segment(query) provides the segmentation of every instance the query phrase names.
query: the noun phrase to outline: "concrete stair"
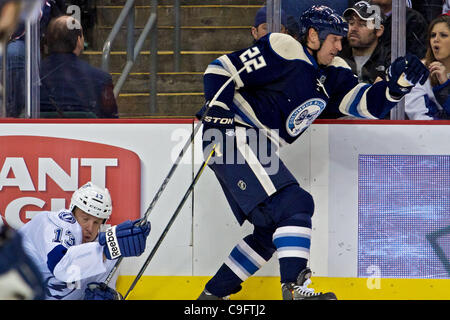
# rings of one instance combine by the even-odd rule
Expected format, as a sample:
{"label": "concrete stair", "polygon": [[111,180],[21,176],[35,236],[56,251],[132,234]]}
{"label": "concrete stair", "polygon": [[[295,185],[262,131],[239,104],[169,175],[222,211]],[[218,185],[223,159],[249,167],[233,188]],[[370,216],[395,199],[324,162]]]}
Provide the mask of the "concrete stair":
{"label": "concrete stair", "polygon": [[[211,61],[223,54],[249,46],[252,42],[250,31],[256,11],[265,4],[263,0],[181,0],[180,20],[181,24],[181,51],[180,72],[174,72],[174,57],[173,53],[174,43],[174,13],[173,0],[158,1],[158,62],[157,85],[157,113],[150,113],[150,65],[149,38],[145,42],[144,47],[118,97],[119,113],[122,118],[145,117],[192,117],[204,103],[203,90],[203,72]],[[126,0],[100,0],[97,6],[97,24],[93,32],[94,40],[90,48],[81,56],[95,66],[101,67],[102,47]],[[114,83],[118,79],[126,62],[126,27],[124,26],[113,45],[110,61],[110,69]],[[152,9],[149,5],[150,1],[137,0],[135,12],[135,38],[137,39]]]}

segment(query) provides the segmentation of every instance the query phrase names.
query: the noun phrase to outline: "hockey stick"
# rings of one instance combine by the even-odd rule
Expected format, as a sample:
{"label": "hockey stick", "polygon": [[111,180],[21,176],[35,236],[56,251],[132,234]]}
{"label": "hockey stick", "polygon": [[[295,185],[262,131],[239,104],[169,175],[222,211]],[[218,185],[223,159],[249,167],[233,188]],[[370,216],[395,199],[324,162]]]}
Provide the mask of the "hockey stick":
{"label": "hockey stick", "polygon": [[[149,206],[145,213],[143,218],[139,221],[142,226],[147,220],[150,213],[153,209],[156,203],[159,199],[162,193],[165,189],[168,183],[179,164],[182,158],[193,141],[202,124],[202,122],[206,116],[210,107],[215,103],[220,95],[230,82],[244,70],[247,68],[244,66],[236,73],[231,76],[222,86],[217,92],[211,101],[207,105],[206,109],[201,118],[195,127],[189,139],[186,143],[172,166],[170,170]],[[116,263],[110,272],[108,276],[105,281],[106,284],[108,284],[117,270],[119,266],[122,261],[123,257],[119,257]]]}
{"label": "hockey stick", "polygon": [[159,238],[150,254],[131,285],[126,293],[123,298],[125,301],[129,294],[134,288],[137,283],[141,277],[148,265],[155,254],[166,235],[189,196],[207,165],[209,161],[213,155],[215,151],[216,145],[214,145],[206,160],[205,160],[200,168],[197,173],[193,181],[187,190],[185,194],[172,216],[160,237]]}

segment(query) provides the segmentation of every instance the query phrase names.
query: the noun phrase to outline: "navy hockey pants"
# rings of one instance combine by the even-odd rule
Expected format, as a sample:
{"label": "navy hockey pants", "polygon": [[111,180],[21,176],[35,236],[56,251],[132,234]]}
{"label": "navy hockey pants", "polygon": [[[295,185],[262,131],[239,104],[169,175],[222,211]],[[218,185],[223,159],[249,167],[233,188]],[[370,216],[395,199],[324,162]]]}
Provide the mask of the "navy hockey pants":
{"label": "navy hockey pants", "polygon": [[234,215],[241,224],[246,220],[253,224],[254,232],[243,239],[238,243],[214,277],[207,283],[206,289],[213,294],[222,297],[237,291],[240,287],[240,283],[256,272],[276,251],[279,258],[281,282],[295,282],[298,275],[306,266],[309,256],[311,229],[311,220],[314,210],[314,203],[311,195],[299,186],[297,181],[279,158],[276,152],[278,146],[268,143],[266,136],[256,130],[242,127],[204,130],[203,141],[206,154],[213,141],[219,148],[210,166],[219,181]]}

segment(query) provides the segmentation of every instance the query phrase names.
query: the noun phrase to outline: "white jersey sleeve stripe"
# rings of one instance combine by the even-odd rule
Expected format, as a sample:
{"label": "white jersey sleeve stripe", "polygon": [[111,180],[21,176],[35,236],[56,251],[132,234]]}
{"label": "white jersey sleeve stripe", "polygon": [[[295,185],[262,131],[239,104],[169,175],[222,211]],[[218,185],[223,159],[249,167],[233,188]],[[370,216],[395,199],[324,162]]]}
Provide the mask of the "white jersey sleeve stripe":
{"label": "white jersey sleeve stripe", "polygon": [[339,107],[340,112],[347,115],[372,119],[378,119],[371,114],[368,110],[367,105],[367,93],[371,85],[364,83],[360,83],[357,85],[345,95],[340,104]]}
{"label": "white jersey sleeve stripe", "polygon": [[357,107],[357,110],[360,115],[365,118],[370,119],[378,119],[378,118],[374,116],[368,111],[367,102],[367,96],[368,90],[365,90],[359,103]]}
{"label": "white jersey sleeve stripe", "polygon": [[235,67],[232,62],[226,55],[219,57],[218,59],[222,64],[225,69],[226,70],[232,75],[233,75],[237,74],[235,78],[235,84],[236,88],[240,88],[244,86],[244,84],[242,80],[238,74],[238,70]]}
{"label": "white jersey sleeve stripe", "polygon": [[222,67],[214,64],[210,64],[207,68],[204,73],[204,75],[208,74],[223,75],[221,76],[231,77],[231,74],[226,70]]}

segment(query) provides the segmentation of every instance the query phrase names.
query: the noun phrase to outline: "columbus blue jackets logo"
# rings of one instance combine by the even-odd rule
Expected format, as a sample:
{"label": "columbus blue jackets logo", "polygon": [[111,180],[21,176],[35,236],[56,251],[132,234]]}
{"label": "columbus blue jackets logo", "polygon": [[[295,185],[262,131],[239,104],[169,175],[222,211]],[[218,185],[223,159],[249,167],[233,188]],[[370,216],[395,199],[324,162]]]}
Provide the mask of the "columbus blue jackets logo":
{"label": "columbus blue jackets logo", "polygon": [[287,119],[286,126],[286,130],[293,138],[299,135],[310,126],[313,121],[317,118],[324,109],[326,105],[325,101],[317,98],[313,98],[305,102],[301,105],[293,110]]}

